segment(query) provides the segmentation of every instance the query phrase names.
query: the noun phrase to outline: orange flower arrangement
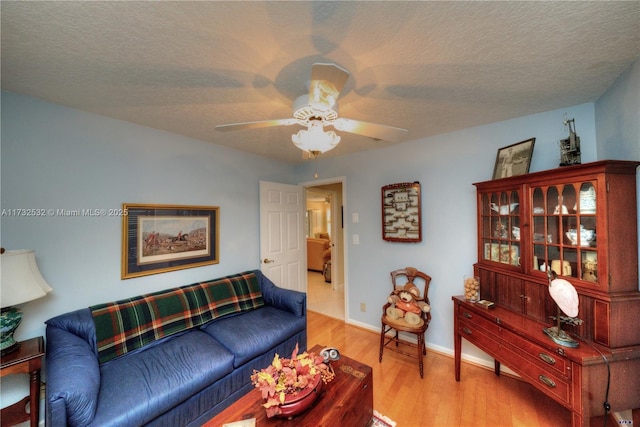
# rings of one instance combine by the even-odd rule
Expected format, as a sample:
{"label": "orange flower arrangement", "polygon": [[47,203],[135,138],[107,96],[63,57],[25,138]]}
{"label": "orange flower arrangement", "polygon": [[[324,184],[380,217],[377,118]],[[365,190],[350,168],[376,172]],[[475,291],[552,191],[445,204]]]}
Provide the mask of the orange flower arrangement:
{"label": "orange flower arrangement", "polygon": [[312,353],[304,352],[299,355],[297,343],[290,358],[281,358],[277,353],[270,365],[260,371],[254,370],[251,376],[251,380],[255,387],[261,389],[262,397],[267,401],[263,405],[266,409],[267,417],[271,418],[281,413],[280,405],[284,403],[287,396],[295,395],[306,389],[314,386],[319,374],[324,384],[330,381],[336,376],[331,367],[325,363],[323,357]]}

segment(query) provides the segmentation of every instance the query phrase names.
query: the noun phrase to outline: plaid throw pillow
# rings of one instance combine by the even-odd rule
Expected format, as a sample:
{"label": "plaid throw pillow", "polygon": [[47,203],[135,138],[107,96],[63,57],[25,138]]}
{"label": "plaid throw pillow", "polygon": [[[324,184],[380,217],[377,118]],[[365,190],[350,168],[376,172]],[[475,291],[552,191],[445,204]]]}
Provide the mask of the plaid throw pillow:
{"label": "plaid throw pillow", "polygon": [[159,339],[206,323],[214,319],[225,315],[255,309],[265,304],[260,290],[257,278],[253,272],[246,272],[210,281],[153,293],[90,307],[95,325],[99,360],[102,363]]}

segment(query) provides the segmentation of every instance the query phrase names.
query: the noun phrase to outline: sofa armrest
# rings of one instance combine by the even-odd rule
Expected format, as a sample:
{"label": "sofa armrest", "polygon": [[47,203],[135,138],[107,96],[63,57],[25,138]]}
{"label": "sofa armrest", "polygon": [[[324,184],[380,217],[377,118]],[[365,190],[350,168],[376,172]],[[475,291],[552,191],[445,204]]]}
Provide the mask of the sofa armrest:
{"label": "sofa armrest", "polygon": [[306,294],[301,292],[278,287],[260,271],[256,269],[255,273],[258,278],[264,300],[266,305],[273,306],[292,313],[298,317],[302,317],[306,315]]}
{"label": "sofa armrest", "polygon": [[70,426],[81,426],[88,425],[94,418],[97,405],[98,394],[100,386],[100,371],[97,357],[89,343],[82,338],[70,332],[47,324],[46,335],[47,339],[46,364],[46,376],[47,380],[46,395],[46,423],[47,427]]}

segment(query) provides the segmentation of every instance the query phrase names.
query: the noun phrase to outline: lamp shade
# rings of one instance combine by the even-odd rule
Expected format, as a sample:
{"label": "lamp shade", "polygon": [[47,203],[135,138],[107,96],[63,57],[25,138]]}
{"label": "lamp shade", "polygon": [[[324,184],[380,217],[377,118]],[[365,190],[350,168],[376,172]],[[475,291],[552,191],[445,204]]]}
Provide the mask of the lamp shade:
{"label": "lamp shade", "polygon": [[560,309],[569,317],[575,317],[578,315],[579,307],[579,298],[576,289],[571,283],[564,279],[556,278],[550,282],[549,289],[550,294]]}
{"label": "lamp shade", "polygon": [[36,264],[35,253],[33,250],[15,250],[13,251],[7,251],[0,256],[1,263],[0,300],[0,306],[3,308],[20,304],[40,298],[53,290],[43,278]]}
{"label": "lamp shade", "polygon": [[309,125],[308,130],[301,130],[296,134],[292,134],[292,140],[295,145],[302,150],[310,153],[315,152],[323,153],[335,147],[339,143],[341,138],[332,131],[324,132],[321,121],[312,120]]}

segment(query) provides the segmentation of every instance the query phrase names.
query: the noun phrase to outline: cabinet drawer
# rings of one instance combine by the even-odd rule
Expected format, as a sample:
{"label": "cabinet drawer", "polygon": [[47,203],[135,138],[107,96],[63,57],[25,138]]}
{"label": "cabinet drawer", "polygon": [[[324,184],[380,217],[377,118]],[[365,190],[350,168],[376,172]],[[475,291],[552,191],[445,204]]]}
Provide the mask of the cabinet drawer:
{"label": "cabinet drawer", "polygon": [[[459,334],[473,344],[490,355],[521,376],[528,382],[565,406],[569,406],[571,401],[570,396],[571,391],[570,380],[559,374],[552,367],[542,366],[537,359],[537,354],[523,354],[518,347],[510,342],[506,336],[492,335],[482,328],[472,324],[468,321],[461,321],[459,327]],[[496,325],[496,331],[500,330],[505,334],[509,333]]]}
{"label": "cabinet drawer", "polygon": [[568,379],[571,378],[570,362],[565,358],[552,352],[545,348],[523,338],[501,327],[495,320],[491,320],[461,307],[460,314],[460,324],[473,325],[484,330],[488,334],[501,342],[510,343],[513,351],[524,357],[531,359],[529,363],[534,363],[544,370],[549,370]]}
{"label": "cabinet drawer", "polygon": [[541,369],[546,371],[550,371],[567,379],[571,379],[571,374],[570,361],[563,357],[529,341],[513,333],[509,333],[508,342],[514,350],[524,356],[533,358],[534,363]]}
{"label": "cabinet drawer", "polygon": [[499,334],[500,325],[493,319],[489,319],[474,312],[470,310],[466,310],[461,306],[460,312],[460,316],[459,318],[461,323],[471,324],[475,326],[483,329],[487,332],[491,334]]}
{"label": "cabinet drawer", "polygon": [[501,345],[493,336],[482,329],[470,324],[464,322],[460,322],[458,333],[468,341],[484,351],[491,355],[499,354]]}
{"label": "cabinet drawer", "polygon": [[523,377],[528,382],[565,406],[570,407],[571,401],[571,381],[561,376],[556,374],[553,370],[544,368],[537,363],[536,356],[532,355],[524,356],[519,352],[517,347],[511,343],[503,343],[502,350],[500,354],[503,359],[497,358],[511,369]]}
{"label": "cabinet drawer", "polygon": [[[570,406],[571,398],[570,378],[567,378],[563,371],[558,371],[558,366],[566,366],[567,361],[558,356],[552,356],[556,362],[552,364],[543,360],[540,356],[542,348],[521,338],[487,319],[474,313],[461,312],[459,319],[459,328],[458,333],[463,337],[521,376],[528,382],[565,406]],[[530,354],[526,349],[534,349]],[[550,356],[547,351],[545,355]],[[525,346],[524,350],[521,346]]]}

